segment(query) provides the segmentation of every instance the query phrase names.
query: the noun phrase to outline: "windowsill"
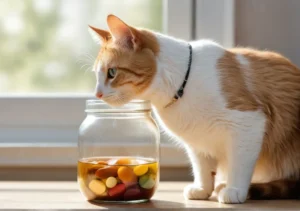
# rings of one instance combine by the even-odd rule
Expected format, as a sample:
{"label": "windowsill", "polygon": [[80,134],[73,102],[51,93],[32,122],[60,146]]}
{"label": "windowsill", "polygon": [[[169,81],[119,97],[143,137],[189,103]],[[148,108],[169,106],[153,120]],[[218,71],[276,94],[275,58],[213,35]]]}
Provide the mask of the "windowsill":
{"label": "windowsill", "polygon": [[121,210],[126,210],[134,208],[146,208],[154,210],[169,209],[187,210],[191,209],[196,210],[215,210],[219,209],[226,210],[295,210],[300,208],[300,201],[293,200],[279,201],[250,201],[244,204],[232,205],[220,204],[213,199],[210,201],[185,201],[182,194],[182,190],[187,183],[183,182],[161,182],[157,191],[153,198],[150,202],[146,203],[131,205],[110,205],[106,204],[100,205],[96,205],[85,201],[78,190],[78,186],[76,182],[0,182],[0,193],[1,209],[29,209],[33,210],[50,209],[81,209],[85,210],[90,209],[108,209],[117,208]]}

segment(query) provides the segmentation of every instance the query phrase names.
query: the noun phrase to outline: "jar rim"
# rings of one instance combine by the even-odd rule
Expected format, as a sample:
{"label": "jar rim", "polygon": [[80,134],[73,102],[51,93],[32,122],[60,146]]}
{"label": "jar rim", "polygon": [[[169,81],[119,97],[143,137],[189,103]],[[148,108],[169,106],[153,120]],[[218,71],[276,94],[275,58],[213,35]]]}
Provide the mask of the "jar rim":
{"label": "jar rim", "polygon": [[133,100],[121,106],[115,107],[110,105],[106,103],[102,100],[96,99],[88,99],[90,100],[86,100],[86,107],[85,112],[88,113],[124,113],[143,112],[147,112],[151,111],[151,103],[150,101],[140,100]]}

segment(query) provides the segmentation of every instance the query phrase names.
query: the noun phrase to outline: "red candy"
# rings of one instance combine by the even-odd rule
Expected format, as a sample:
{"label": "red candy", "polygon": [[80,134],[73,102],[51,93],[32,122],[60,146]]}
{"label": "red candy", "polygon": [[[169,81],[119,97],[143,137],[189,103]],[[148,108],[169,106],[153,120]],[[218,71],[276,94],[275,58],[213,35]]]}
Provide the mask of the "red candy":
{"label": "red candy", "polygon": [[124,193],[126,189],[125,185],[123,184],[119,184],[114,187],[108,190],[108,192],[109,196],[115,197],[120,195]]}
{"label": "red candy", "polygon": [[116,157],[102,158],[95,157],[91,158],[87,158],[78,162],[78,180],[80,184],[81,191],[87,200],[112,201],[129,201],[147,200],[151,198],[155,191],[158,180],[158,163],[152,163],[150,159],[123,157],[125,158]]}
{"label": "red candy", "polygon": [[141,194],[141,192],[139,188],[132,188],[128,190],[124,193],[124,199],[127,200],[134,200],[138,198],[140,198]]}
{"label": "red candy", "polygon": [[136,182],[126,182],[122,184],[125,184],[126,189],[129,189],[133,188],[138,187],[138,183]]}

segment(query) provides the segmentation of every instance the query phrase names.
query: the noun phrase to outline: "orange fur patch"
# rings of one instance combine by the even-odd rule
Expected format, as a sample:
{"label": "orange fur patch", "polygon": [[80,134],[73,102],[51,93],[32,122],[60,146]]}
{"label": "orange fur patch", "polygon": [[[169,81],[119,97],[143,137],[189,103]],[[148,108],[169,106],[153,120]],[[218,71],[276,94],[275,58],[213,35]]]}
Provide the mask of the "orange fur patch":
{"label": "orange fur patch", "polygon": [[156,71],[156,56],[159,51],[159,45],[154,35],[150,31],[134,29],[135,31],[136,38],[139,44],[139,49],[134,50],[117,44],[110,39],[103,43],[97,58],[97,62],[101,62],[102,66],[102,70],[106,75],[109,68],[117,68],[118,71],[116,77],[112,80],[111,87],[117,87],[122,86],[126,84],[133,86],[137,94],[143,92],[151,83],[155,75]]}
{"label": "orange fur patch", "polygon": [[257,110],[259,106],[258,102],[255,99],[251,92],[247,88],[245,81],[245,76],[242,70],[243,67],[239,63],[236,58],[235,54],[231,52],[226,52],[224,56],[218,61],[218,69],[222,70],[224,71],[220,71],[221,77],[222,78],[221,83],[222,89],[225,96],[227,100],[227,107],[230,109],[234,109],[242,111],[250,111]]}

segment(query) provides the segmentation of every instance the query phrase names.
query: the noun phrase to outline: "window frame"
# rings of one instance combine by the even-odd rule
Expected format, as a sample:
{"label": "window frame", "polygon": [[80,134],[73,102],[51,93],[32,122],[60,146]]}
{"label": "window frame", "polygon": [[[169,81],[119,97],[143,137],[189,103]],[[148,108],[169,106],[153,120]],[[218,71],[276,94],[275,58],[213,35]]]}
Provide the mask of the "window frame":
{"label": "window frame", "polygon": [[[6,143],[0,143],[0,166],[10,167],[31,166],[37,167],[66,166],[76,166],[77,156],[77,137],[79,125],[85,117],[85,100],[93,98],[92,94],[69,94],[26,95],[20,95],[12,94],[0,96],[0,132],[0,140],[6,140]],[[182,39],[191,40],[201,37],[200,32],[207,30],[206,36],[215,38],[214,33],[220,33],[223,35],[217,39],[226,46],[232,46],[234,39],[234,0],[226,0],[229,4],[223,3],[226,1],[210,0],[163,0],[164,7],[163,12],[165,13],[163,22],[164,32]],[[169,143],[163,143],[161,146],[161,167],[186,167],[188,164],[185,153],[176,146]],[[201,6],[204,5],[210,8],[216,8],[215,13],[223,15],[215,15],[205,11]],[[55,134],[56,144],[46,141],[50,138],[49,134]],[[117,150],[116,146],[107,146],[107,150]],[[213,23],[217,30],[209,30]],[[25,140],[32,140],[26,143],[17,143]]]}

